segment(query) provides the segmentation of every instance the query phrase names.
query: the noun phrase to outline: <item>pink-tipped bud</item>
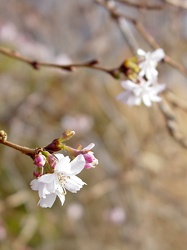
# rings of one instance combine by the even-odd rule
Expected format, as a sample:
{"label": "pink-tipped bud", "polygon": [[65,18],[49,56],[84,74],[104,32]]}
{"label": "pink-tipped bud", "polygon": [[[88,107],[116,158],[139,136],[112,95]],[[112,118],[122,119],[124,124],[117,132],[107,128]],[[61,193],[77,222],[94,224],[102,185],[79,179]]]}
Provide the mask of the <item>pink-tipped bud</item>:
{"label": "pink-tipped bud", "polygon": [[94,157],[94,152],[91,151],[91,150],[95,145],[94,143],[90,143],[88,146],[82,149],[82,147],[80,144],[77,149],[72,148],[68,146],[66,146],[64,147],[67,152],[73,157],[71,158],[74,158],[79,155],[82,154],[85,160],[85,164],[84,168],[87,169],[95,167],[98,163],[98,159]]}
{"label": "pink-tipped bud", "polygon": [[46,158],[43,154],[39,153],[35,158],[34,163],[37,167],[43,167],[44,166],[46,162]]}
{"label": "pink-tipped bud", "polygon": [[56,157],[54,155],[50,154],[48,158],[48,162],[52,169],[54,169],[56,165],[57,161]]}
{"label": "pink-tipped bud", "polygon": [[83,154],[83,155],[85,159],[86,163],[84,167],[85,168],[87,169],[95,167],[95,165],[99,164],[98,163],[98,159],[96,159],[93,152],[91,151],[87,152],[89,153]]}
{"label": "pink-tipped bud", "polygon": [[35,172],[34,170],[33,175],[37,178],[39,178],[42,174],[39,172]]}
{"label": "pink-tipped bud", "polygon": [[38,178],[43,175],[43,167],[39,167],[35,165],[34,168],[33,175],[37,178]]}
{"label": "pink-tipped bud", "polygon": [[94,167],[96,167],[94,166],[98,164],[98,160],[99,159],[95,158],[94,154],[91,150],[95,145],[96,144],[93,143],[89,144],[85,149],[84,147],[83,151],[88,151],[84,154],[83,155],[85,159],[86,163],[84,167],[85,169],[89,169]]}

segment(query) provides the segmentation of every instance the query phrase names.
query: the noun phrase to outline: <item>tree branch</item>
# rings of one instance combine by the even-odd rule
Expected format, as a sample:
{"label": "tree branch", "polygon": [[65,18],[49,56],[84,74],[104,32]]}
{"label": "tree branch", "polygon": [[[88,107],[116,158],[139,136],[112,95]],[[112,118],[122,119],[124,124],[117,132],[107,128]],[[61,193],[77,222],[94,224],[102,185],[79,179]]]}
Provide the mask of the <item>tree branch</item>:
{"label": "tree branch", "polygon": [[0,54],[2,54],[11,58],[25,63],[31,66],[33,69],[38,70],[42,67],[55,68],[68,71],[73,71],[73,69],[78,68],[89,68],[107,73],[108,74],[115,78],[115,74],[116,70],[115,68],[111,69],[109,69],[96,65],[98,64],[98,60],[94,59],[83,63],[75,63],[67,65],[62,65],[44,62],[33,60],[22,55],[15,51],[8,49],[9,48],[0,47]]}
{"label": "tree branch", "polygon": [[164,4],[156,4],[152,5],[154,4],[150,5],[145,3],[138,3],[137,1],[137,3],[129,1],[130,0],[115,0],[115,2],[117,2],[127,5],[131,7],[142,9],[153,10],[161,10],[166,7],[165,6]]}
{"label": "tree branch", "polygon": [[[139,32],[146,41],[150,44],[152,48],[156,49],[161,47],[157,42],[153,36],[147,31],[141,23],[134,18],[131,17],[125,14],[120,12],[117,10],[115,5],[111,7],[105,1],[99,0],[95,0],[96,4],[97,3],[106,9],[110,14],[112,18],[119,21],[120,18],[124,18],[125,19],[134,25]],[[179,71],[184,75],[187,77],[187,68],[186,68],[182,65],[167,55],[166,55],[163,61]],[[122,29],[121,30],[122,32]]]}

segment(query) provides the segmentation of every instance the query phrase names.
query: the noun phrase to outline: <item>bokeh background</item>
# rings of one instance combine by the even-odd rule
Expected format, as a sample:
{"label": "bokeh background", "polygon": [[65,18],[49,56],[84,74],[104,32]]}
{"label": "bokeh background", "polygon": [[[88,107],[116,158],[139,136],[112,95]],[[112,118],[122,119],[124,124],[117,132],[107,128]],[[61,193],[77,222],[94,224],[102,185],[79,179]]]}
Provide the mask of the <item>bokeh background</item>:
{"label": "bokeh background", "polygon": [[[33,164],[31,159],[10,148],[0,145],[0,249],[5,250],[52,250],[104,250],[186,250],[187,242],[187,152],[171,138],[165,125],[165,121],[156,103],[152,108],[140,107],[128,107],[116,101],[116,95],[122,91],[120,80],[116,80],[102,72],[89,69],[78,69],[72,73],[46,68],[35,71],[27,65],[0,54],[0,128],[7,132],[9,140],[18,144],[34,148],[47,145],[55,138],[59,137],[65,129],[76,130],[76,134],[67,144],[76,147],[80,142],[85,148],[91,141],[95,143],[95,155],[99,160],[99,164],[95,169],[85,170],[79,175],[87,184],[78,194],[68,193],[64,206],[57,200],[51,209],[37,208],[38,194],[30,189],[30,182],[33,178]],[[99,59],[101,65],[110,68],[118,66],[127,58],[133,55],[128,43],[106,10],[91,0],[12,0],[6,1],[0,0],[0,45],[17,50],[24,55],[37,60],[58,63],[82,62],[94,58]],[[187,67],[187,10],[169,5],[164,10],[154,11],[138,10],[119,3],[120,10],[138,19],[156,39],[167,53],[182,64]],[[179,98],[185,100],[187,95],[186,78],[177,71],[162,63],[159,67],[159,81],[166,84]],[[127,23],[127,30],[133,37],[136,45],[145,50],[151,49],[134,27]],[[175,107],[174,111],[179,123],[179,128],[186,137],[187,114]],[[138,1],[150,3],[166,3],[158,1]]]}

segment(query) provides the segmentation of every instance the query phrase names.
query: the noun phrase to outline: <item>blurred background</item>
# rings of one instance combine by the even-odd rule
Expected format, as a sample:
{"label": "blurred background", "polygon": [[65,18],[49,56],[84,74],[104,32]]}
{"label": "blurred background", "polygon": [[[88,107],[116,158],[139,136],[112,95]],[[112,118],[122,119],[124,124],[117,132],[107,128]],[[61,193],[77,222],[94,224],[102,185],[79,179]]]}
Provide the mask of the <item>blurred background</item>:
{"label": "blurred background", "polygon": [[[105,73],[89,69],[77,69],[73,73],[45,68],[34,70],[29,66],[13,59],[0,55],[0,129],[7,131],[9,140],[18,144],[33,148],[47,145],[55,138],[59,137],[66,129],[75,130],[76,134],[67,144],[74,147],[80,143],[84,147],[93,141],[96,145],[94,149],[95,155],[99,160],[99,164],[95,169],[85,170],[78,176],[88,184],[77,194],[68,193],[63,208],[58,199],[50,210],[37,207],[38,194],[30,189],[30,182],[33,178],[33,163],[31,159],[10,148],[0,145],[0,249],[5,250],[63,250],[104,250],[170,250],[175,249],[186,250],[187,242],[187,152],[171,138],[165,125],[165,121],[156,103],[152,108],[141,107],[128,107],[116,101],[116,95],[122,91],[119,80],[115,80]],[[34,60],[66,64],[73,62],[82,62],[96,58],[105,67],[114,68],[133,55],[128,43],[107,11],[92,0],[18,0],[0,1],[0,45],[16,50]],[[157,11],[133,8],[116,2],[121,11],[141,21],[149,32],[154,36],[166,53],[187,67],[187,10],[170,5],[165,9]],[[174,69],[164,64],[159,64],[159,82],[164,83],[181,99],[185,100],[187,91],[186,78]],[[133,37],[135,45],[147,51],[151,49],[134,27],[127,22],[126,31]],[[187,114],[175,107],[174,111],[179,123],[179,127],[186,137]],[[142,1],[137,2],[148,3],[165,3],[165,1]]]}

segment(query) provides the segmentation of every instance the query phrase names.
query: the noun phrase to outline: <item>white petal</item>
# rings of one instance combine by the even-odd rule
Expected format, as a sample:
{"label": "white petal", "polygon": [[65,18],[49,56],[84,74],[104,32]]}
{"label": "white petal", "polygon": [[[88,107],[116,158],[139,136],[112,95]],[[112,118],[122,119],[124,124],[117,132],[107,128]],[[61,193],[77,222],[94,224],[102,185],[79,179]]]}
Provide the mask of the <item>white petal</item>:
{"label": "white petal", "polygon": [[75,176],[71,176],[71,178],[70,179],[78,184],[82,186],[85,185],[86,185],[86,183],[82,181],[79,177]]}
{"label": "white petal", "polygon": [[46,198],[42,198],[39,200],[38,205],[39,205],[44,208],[48,208],[47,207],[51,208],[54,203],[54,202],[56,198],[56,194],[54,193],[47,195]]}
{"label": "white petal", "polygon": [[73,193],[75,193],[81,189],[83,185],[87,184],[83,182],[79,177],[75,176],[71,176],[66,182],[65,185],[64,185],[67,190]]}
{"label": "white petal", "polygon": [[44,197],[42,198],[46,197],[47,194],[51,194],[50,193],[46,188],[46,184],[42,183],[40,183],[40,186],[38,190],[38,194],[40,198]]}
{"label": "white petal", "polygon": [[162,92],[166,87],[166,85],[164,84],[156,84],[158,85],[154,86],[155,92],[158,93]]}
{"label": "white petal", "polygon": [[45,174],[38,178],[38,182],[45,183],[49,183],[53,181],[55,177],[55,176],[54,172],[53,174]]}
{"label": "white petal", "polygon": [[59,198],[61,202],[62,207],[65,201],[65,195],[59,192],[56,192],[56,193]]}
{"label": "white petal", "polygon": [[90,150],[96,145],[94,143],[90,143],[88,146],[83,149],[84,150]]}
{"label": "white petal", "polygon": [[31,181],[30,186],[31,184],[31,189],[35,191],[37,191],[38,190],[40,185],[38,181],[38,179],[35,179]]}
{"label": "white petal", "polygon": [[64,158],[64,155],[61,153],[57,153],[53,155],[59,160],[57,161],[59,161]]}
{"label": "white petal", "polygon": [[129,80],[125,80],[127,81],[122,81],[121,84],[121,86],[127,90],[131,90],[137,87],[138,85],[135,83]]}
{"label": "white petal", "polygon": [[145,67],[142,66],[144,65],[140,66],[139,64],[140,68],[142,68],[140,72],[138,74],[139,77],[143,77],[145,74],[145,69],[146,71]]}
{"label": "white petal", "polygon": [[145,75],[149,81],[150,81],[154,82],[158,75],[158,71],[154,68],[147,68],[145,74]]}
{"label": "white petal", "polygon": [[82,171],[86,162],[85,163],[85,159],[83,155],[81,154],[79,155],[71,162],[71,166],[72,174],[75,175],[76,175]]}
{"label": "white petal", "polygon": [[55,192],[56,188],[57,185],[59,185],[59,181],[58,183],[56,183],[55,179],[56,180],[55,178],[51,183],[44,184],[46,185],[46,188],[48,193],[52,193]]}
{"label": "white petal", "polygon": [[151,95],[153,96],[150,96],[151,101],[154,102],[159,102],[163,99],[162,98],[156,95]]}
{"label": "white petal", "polygon": [[144,50],[140,49],[138,49],[137,52],[138,55],[141,56],[145,56],[146,54],[146,52]]}
{"label": "white petal", "polygon": [[144,94],[142,97],[143,103],[148,107],[152,106],[151,105],[151,102],[148,94]]}
{"label": "white petal", "polygon": [[164,50],[160,48],[151,53],[151,59],[157,62],[158,62],[164,58],[165,56]]}
{"label": "white petal", "polygon": [[70,173],[71,171],[70,159],[69,156],[67,156],[65,157],[58,162],[55,167],[55,171],[57,172],[64,173]]}

